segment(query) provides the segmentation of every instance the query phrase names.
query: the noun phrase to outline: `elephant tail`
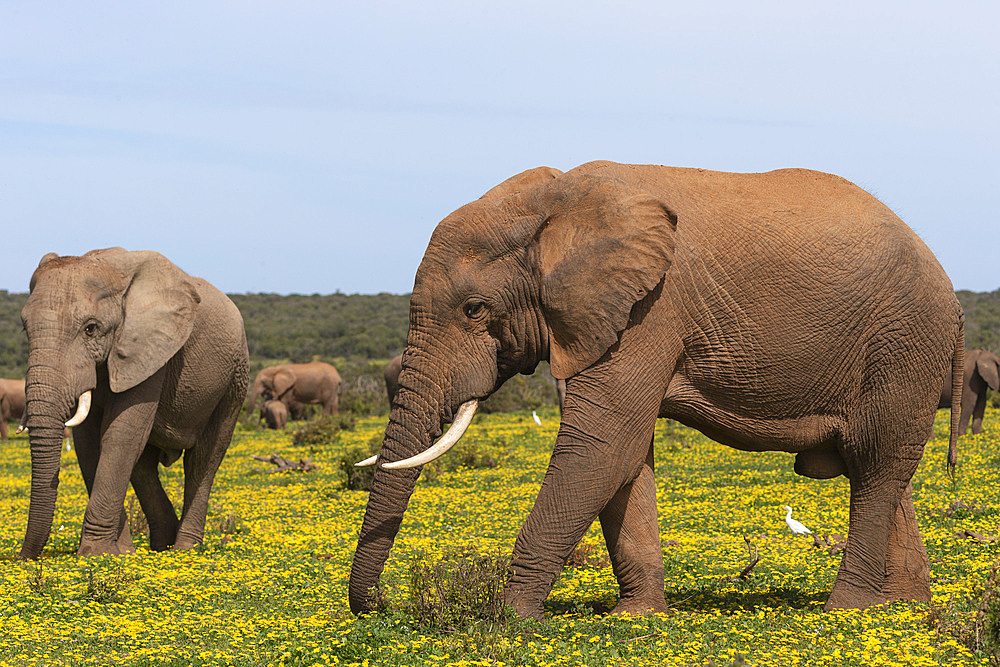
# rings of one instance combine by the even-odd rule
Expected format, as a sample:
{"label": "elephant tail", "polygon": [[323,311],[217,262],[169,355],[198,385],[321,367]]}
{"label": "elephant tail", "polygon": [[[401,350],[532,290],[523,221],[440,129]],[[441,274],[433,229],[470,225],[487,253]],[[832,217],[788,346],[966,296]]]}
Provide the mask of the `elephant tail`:
{"label": "elephant tail", "polygon": [[954,480],[957,458],[957,445],[962,393],[964,385],[964,312],[959,319],[959,330],[956,338],[954,352],[952,360],[952,387],[950,413],[951,417],[947,466],[949,476]]}

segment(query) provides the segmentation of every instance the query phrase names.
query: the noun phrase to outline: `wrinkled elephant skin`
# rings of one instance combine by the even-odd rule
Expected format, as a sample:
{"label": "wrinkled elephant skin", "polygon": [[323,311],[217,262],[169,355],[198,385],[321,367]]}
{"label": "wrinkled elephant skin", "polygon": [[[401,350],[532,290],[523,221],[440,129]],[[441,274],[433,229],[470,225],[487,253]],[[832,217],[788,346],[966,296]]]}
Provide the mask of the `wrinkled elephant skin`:
{"label": "wrinkled elephant skin", "polygon": [[[379,463],[397,463],[427,449],[460,407],[485,398],[516,373],[528,373],[546,359],[555,378],[567,380],[561,426],[537,500],[516,540],[506,597],[520,615],[540,617],[549,590],[572,550],[596,518],[600,520],[620,589],[619,612],[664,609],[664,571],[657,524],[652,439],[656,417],[671,417],[731,446],[748,451],[777,450],[800,454],[799,470],[820,477],[846,473],[851,485],[849,537],[827,608],[860,608],[898,598],[930,600],[928,561],[914,517],[909,483],[932,431],[941,380],[962,374],[963,315],[948,278],[931,252],[903,222],[867,192],[834,175],[798,169],[752,174],[596,162],[563,173],[547,167],[523,172],[445,218],[434,231],[413,283],[407,344]],[[367,611],[420,468],[389,469],[378,465],[358,541],[348,590],[352,611]]]}

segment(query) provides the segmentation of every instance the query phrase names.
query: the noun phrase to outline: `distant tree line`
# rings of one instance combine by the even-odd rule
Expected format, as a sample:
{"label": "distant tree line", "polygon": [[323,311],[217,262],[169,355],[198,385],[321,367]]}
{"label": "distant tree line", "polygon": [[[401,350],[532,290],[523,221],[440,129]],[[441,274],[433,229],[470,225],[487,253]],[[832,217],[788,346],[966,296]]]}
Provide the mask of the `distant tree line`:
{"label": "distant tree line", "polygon": [[[277,363],[323,360],[331,362],[347,371],[343,376],[358,374],[373,375],[377,366],[403,350],[408,328],[409,295],[380,294],[372,295],[282,295],[262,293],[229,295],[243,313],[253,371]],[[1000,289],[992,292],[956,292],[966,314],[966,349],[982,348],[1000,354]],[[23,377],[27,359],[27,342],[19,315],[28,294],[0,291],[0,377]]]}
{"label": "distant tree line", "polygon": [[1000,355],[1000,289],[994,291],[980,293],[963,290],[955,292],[965,312],[965,327],[966,349],[984,349]]}

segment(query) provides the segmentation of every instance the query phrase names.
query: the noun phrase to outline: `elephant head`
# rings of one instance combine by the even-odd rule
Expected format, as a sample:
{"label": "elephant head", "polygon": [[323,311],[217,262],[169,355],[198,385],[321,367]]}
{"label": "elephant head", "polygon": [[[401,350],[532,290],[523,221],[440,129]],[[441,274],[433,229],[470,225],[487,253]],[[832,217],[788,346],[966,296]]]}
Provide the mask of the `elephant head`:
{"label": "elephant head", "polygon": [[541,167],[516,176],[445,218],[435,230],[416,274],[410,305],[410,325],[399,381],[354,558],[349,589],[351,610],[359,613],[371,608],[370,590],[377,584],[420,470],[403,466],[424,462],[438,453],[441,443],[429,448],[445,423],[456,421],[443,440],[445,446],[460,437],[461,423],[467,425],[477,404],[517,373],[531,374],[539,361],[548,360],[554,377],[564,380],[591,365],[608,352],[627,325],[634,305],[661,283],[673,256],[676,217],[662,202],[616,178],[615,167],[597,164],[582,172],[564,173]]}
{"label": "elephant head", "polygon": [[971,352],[970,356],[974,355],[974,371],[991,390],[996,391],[1000,391],[1000,357],[990,352],[983,350],[979,350]]}
{"label": "elephant head", "polygon": [[286,393],[296,384],[296,372],[286,364],[262,369],[255,378],[250,390],[248,399],[249,403],[248,413],[252,413],[255,408],[258,399],[262,398],[266,401],[283,399]]}
{"label": "elephant head", "polygon": [[30,294],[21,314],[30,345],[26,381],[26,424],[29,430],[32,471],[29,517],[21,558],[37,558],[48,537],[55,507],[64,426],[76,426],[86,421],[94,391],[124,392],[144,381],[160,369],[180,349],[190,335],[199,296],[183,272],[159,254],[151,251],[127,252],[120,248],[91,251],[81,257],[46,254],[30,280]]}

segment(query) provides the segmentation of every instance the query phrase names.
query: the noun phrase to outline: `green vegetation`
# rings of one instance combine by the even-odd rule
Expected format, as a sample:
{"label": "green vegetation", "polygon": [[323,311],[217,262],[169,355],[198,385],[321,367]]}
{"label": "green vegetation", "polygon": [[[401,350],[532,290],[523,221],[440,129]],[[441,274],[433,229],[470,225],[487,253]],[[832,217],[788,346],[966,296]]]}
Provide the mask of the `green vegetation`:
{"label": "green vegetation", "polygon": [[1000,355],[1000,289],[990,292],[977,293],[963,290],[955,292],[965,312],[966,340],[966,349],[984,349]]}
{"label": "green vegetation", "polygon": [[21,293],[10,293],[5,290],[0,290],[0,377],[9,378],[19,378],[24,377],[28,353],[28,346],[20,316],[21,310],[27,298],[27,294]]}

